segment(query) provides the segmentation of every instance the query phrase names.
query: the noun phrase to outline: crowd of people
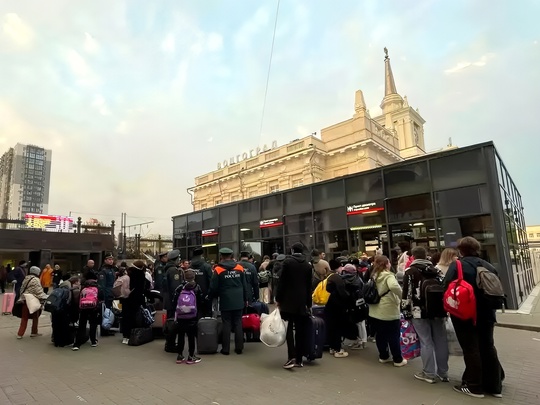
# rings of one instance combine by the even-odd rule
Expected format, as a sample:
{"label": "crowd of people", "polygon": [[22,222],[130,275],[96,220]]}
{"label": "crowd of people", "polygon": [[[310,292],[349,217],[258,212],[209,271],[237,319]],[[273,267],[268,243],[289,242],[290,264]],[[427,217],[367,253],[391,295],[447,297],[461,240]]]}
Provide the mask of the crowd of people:
{"label": "crowd of people", "polygon": [[[220,316],[222,323],[221,355],[230,355],[231,333],[235,335],[234,350],[239,356],[244,350],[244,331],[242,327],[242,316],[247,308],[260,301],[276,305],[283,319],[288,321],[286,341],[288,358],[283,367],[287,369],[300,368],[309,350],[310,319],[314,316],[323,317],[326,327],[326,342],[330,355],[336,358],[348,357],[348,349],[363,350],[369,340],[376,342],[379,363],[392,363],[396,368],[408,365],[400,346],[401,319],[411,320],[421,344],[422,370],[413,375],[416,379],[430,383],[449,381],[447,323],[451,322],[462,350],[466,367],[460,385],[453,387],[457,391],[477,398],[486,394],[501,397],[504,374],[494,344],[495,307],[487,299],[477,280],[479,268],[496,274],[494,267],[480,258],[480,243],[471,237],[465,237],[458,242],[457,249],[448,248],[441,252],[428,252],[421,246],[400,253],[397,267],[393,267],[389,258],[381,254],[349,257],[345,252],[339,257],[326,260],[324,253],[314,250],[308,255],[301,243],[292,244],[290,253],[263,257],[261,263],[256,263],[249,252],[240,252],[237,262],[231,249],[221,248],[219,262],[213,266],[204,259],[202,248],[196,249],[191,260],[181,259],[178,249],[162,253],[153,265],[139,260],[128,266],[124,263],[117,267],[112,254],[106,254],[102,265],[98,270],[93,261],[89,260],[80,277],[63,276],[47,265],[43,271],[34,265],[26,272],[26,263],[22,262],[4,278],[15,283],[16,303],[22,308],[17,339],[23,339],[28,323],[32,319],[31,337],[41,336],[37,329],[41,310],[31,312],[28,294],[52,308],[52,340],[56,346],[71,346],[75,352],[89,339],[91,347],[98,347],[97,330],[104,312],[112,307],[116,298],[122,303],[122,344],[128,344],[133,329],[139,327],[138,314],[155,289],[161,293],[168,320],[175,323],[166,336],[165,351],[177,353],[177,363],[196,364],[202,360],[196,356],[197,326],[200,318]],[[443,291],[460,276],[473,287],[476,298],[476,319],[464,319],[448,314],[434,292]],[[60,297],[56,308],[52,295]],[[186,337],[188,342],[187,357],[184,351]],[[49,287],[54,287],[51,295],[46,294]],[[101,336],[106,334],[102,327]]]}

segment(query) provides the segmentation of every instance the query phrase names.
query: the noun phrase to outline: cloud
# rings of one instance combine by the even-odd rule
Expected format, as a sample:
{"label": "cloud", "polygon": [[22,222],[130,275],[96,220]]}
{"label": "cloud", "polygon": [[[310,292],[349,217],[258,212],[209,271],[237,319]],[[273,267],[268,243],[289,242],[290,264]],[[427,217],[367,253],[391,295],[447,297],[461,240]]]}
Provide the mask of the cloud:
{"label": "cloud", "polygon": [[33,44],[35,36],[33,29],[25,22],[15,13],[8,13],[3,17],[2,22],[2,29],[5,34],[17,45],[23,47],[27,47]]}
{"label": "cloud", "polygon": [[175,90],[183,88],[186,83],[188,74],[189,66],[189,62],[186,60],[184,60],[179,63],[176,75],[172,82],[173,86],[177,89]]}
{"label": "cloud", "polygon": [[261,29],[268,25],[270,16],[268,11],[265,7],[260,7],[255,13],[252,18],[245,22],[236,33],[234,36],[234,44],[237,49],[241,49],[250,48],[253,38],[258,34]]}
{"label": "cloud", "polygon": [[127,133],[128,131],[128,125],[126,121],[121,121],[117,126],[115,130],[116,133],[119,134],[123,135]]}
{"label": "cloud", "polygon": [[214,33],[209,33],[207,37],[207,49],[212,52],[219,51],[222,49],[223,45],[223,38],[220,34]]}
{"label": "cloud", "polygon": [[207,142],[211,143],[212,141],[213,143],[213,137],[209,137],[211,138],[208,138]]}
{"label": "cloud", "polygon": [[94,72],[87,63],[85,59],[78,52],[73,49],[66,50],[65,59],[67,64],[70,68],[78,83],[82,85],[94,85],[99,83],[100,79]]}
{"label": "cloud", "polygon": [[467,61],[463,61],[459,62],[453,67],[445,70],[444,73],[448,74],[452,74],[457,73],[461,71],[470,67],[482,67],[486,65],[488,60],[494,56],[493,54],[488,54],[484,55],[478,60],[474,62]]}
{"label": "cloud", "polygon": [[85,36],[84,47],[85,51],[90,54],[95,54],[99,52],[100,48],[99,44],[98,43],[92,35],[87,32],[85,32]]}
{"label": "cloud", "polygon": [[161,43],[161,47],[162,51],[166,54],[173,54],[175,51],[175,37],[173,33],[169,33]]}
{"label": "cloud", "polygon": [[101,115],[107,116],[111,114],[111,113],[108,108],[107,104],[104,98],[101,94],[99,94],[94,97],[94,99],[91,105],[99,111]]}

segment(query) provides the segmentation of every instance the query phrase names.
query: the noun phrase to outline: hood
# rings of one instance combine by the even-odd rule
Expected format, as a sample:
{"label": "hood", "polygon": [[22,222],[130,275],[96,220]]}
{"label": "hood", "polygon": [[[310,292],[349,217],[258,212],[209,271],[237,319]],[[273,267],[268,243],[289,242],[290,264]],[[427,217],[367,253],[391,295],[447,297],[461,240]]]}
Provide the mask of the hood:
{"label": "hood", "polygon": [[64,287],[70,289],[71,289],[72,286],[70,281],[68,280],[61,282],[59,285],[60,288]]}
{"label": "hood", "polygon": [[300,263],[302,263],[306,262],[306,260],[305,256],[300,253],[294,253],[289,257]]}
{"label": "hood", "polygon": [[194,257],[191,261],[191,268],[198,269],[200,269],[205,262],[205,260],[200,256],[196,256],[198,257]]}
{"label": "hood", "polygon": [[189,281],[191,282],[186,282],[183,287],[184,289],[189,290],[194,290],[196,288],[197,284],[195,281]]}
{"label": "hood", "polygon": [[320,258],[319,256],[314,256],[316,257],[312,257],[312,261],[314,265],[315,264],[319,263],[321,259]]}
{"label": "hood", "polygon": [[359,276],[357,274],[349,273],[343,273],[341,276],[345,283],[345,284],[357,287],[361,287],[363,283]]}
{"label": "hood", "polygon": [[436,276],[438,274],[438,270],[434,267],[431,261],[424,259],[417,259],[412,262],[410,267],[413,267],[417,269],[422,272],[422,274],[429,276],[430,275]]}
{"label": "hood", "polygon": [[168,271],[169,269],[173,268],[177,269],[176,262],[174,261],[171,261],[167,262],[164,268],[164,271]]}
{"label": "hood", "polygon": [[392,272],[389,270],[384,271],[380,272],[376,280],[377,283],[382,282],[391,277],[396,277],[396,275]]}
{"label": "hood", "polygon": [[[219,266],[227,270],[232,270],[238,264],[233,260],[227,260],[219,263]],[[244,263],[250,263],[246,261],[245,261]],[[242,263],[241,261],[240,264]]]}

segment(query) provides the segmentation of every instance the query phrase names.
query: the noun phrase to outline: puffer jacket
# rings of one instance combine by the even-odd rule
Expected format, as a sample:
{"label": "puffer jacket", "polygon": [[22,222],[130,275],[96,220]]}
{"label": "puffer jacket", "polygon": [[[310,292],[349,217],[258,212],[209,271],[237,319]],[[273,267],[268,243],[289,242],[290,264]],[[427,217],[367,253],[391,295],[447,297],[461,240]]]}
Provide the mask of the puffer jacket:
{"label": "puffer jacket", "polygon": [[396,275],[387,270],[380,272],[375,280],[379,296],[381,296],[380,304],[371,304],[369,308],[369,316],[376,319],[383,320],[393,320],[400,319],[400,310],[402,291],[396,279]]}
{"label": "puffer jacket", "polygon": [[24,278],[21,286],[20,295],[18,302],[25,302],[24,294],[32,294],[43,303],[48,296],[43,290],[39,277],[33,275],[29,275]]}

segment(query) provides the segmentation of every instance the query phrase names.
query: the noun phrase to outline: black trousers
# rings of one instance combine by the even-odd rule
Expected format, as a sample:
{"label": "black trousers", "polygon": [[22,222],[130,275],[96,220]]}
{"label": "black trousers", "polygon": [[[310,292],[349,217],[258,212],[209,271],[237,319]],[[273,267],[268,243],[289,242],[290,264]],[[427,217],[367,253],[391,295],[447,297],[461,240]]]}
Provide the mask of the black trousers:
{"label": "black trousers", "polygon": [[243,309],[237,310],[230,310],[226,311],[222,310],[221,313],[223,324],[223,328],[222,335],[223,339],[222,344],[222,351],[226,353],[230,353],[230,343],[231,339],[230,336],[232,331],[235,335],[235,351],[242,351],[244,347],[244,335],[242,327],[242,319]]}
{"label": "black trousers", "polygon": [[399,319],[395,320],[382,320],[370,318],[374,320],[376,331],[376,343],[379,353],[379,358],[384,360],[388,359],[391,353],[394,363],[401,363],[403,360],[400,342],[400,326],[401,324]]}
{"label": "black trousers", "polygon": [[90,339],[92,343],[97,342],[96,334],[99,321],[99,311],[96,309],[85,309],[80,311],[79,320],[79,325],[75,342],[74,347],[80,347],[86,340],[86,328],[88,322],[90,326]]}
{"label": "black trousers", "polygon": [[309,317],[306,315],[300,315],[283,312],[281,314],[283,319],[288,321],[287,333],[286,338],[288,353],[288,360],[295,359],[297,363],[301,363],[304,355],[308,354],[307,342],[309,323]]}
{"label": "black trousers", "polygon": [[69,313],[66,309],[62,311],[58,311],[51,314],[52,334],[55,347],[63,347],[74,343],[74,337],[71,330],[70,325],[70,318]]}
{"label": "black trousers", "polygon": [[474,389],[488,393],[501,393],[502,387],[503,371],[498,358],[497,351],[494,345],[494,323],[478,321],[475,326],[472,321],[464,321],[454,317],[451,317],[454,328],[460,345],[463,351],[465,366],[465,370],[462,377],[462,383],[467,385]]}
{"label": "black trousers", "polygon": [[188,340],[188,356],[193,358],[195,351],[195,343],[197,335],[197,320],[178,320],[178,328],[177,326],[178,334],[178,354],[183,355],[185,345],[185,341],[186,335]]}
{"label": "black trousers", "polygon": [[5,286],[6,282],[7,281],[4,280],[0,281],[0,288],[2,293],[5,293]]}
{"label": "black trousers", "polygon": [[137,313],[140,309],[140,305],[135,305],[125,300],[122,303],[122,321],[121,319],[122,324],[121,326],[123,337],[128,339],[130,338],[132,329],[137,327]]}

